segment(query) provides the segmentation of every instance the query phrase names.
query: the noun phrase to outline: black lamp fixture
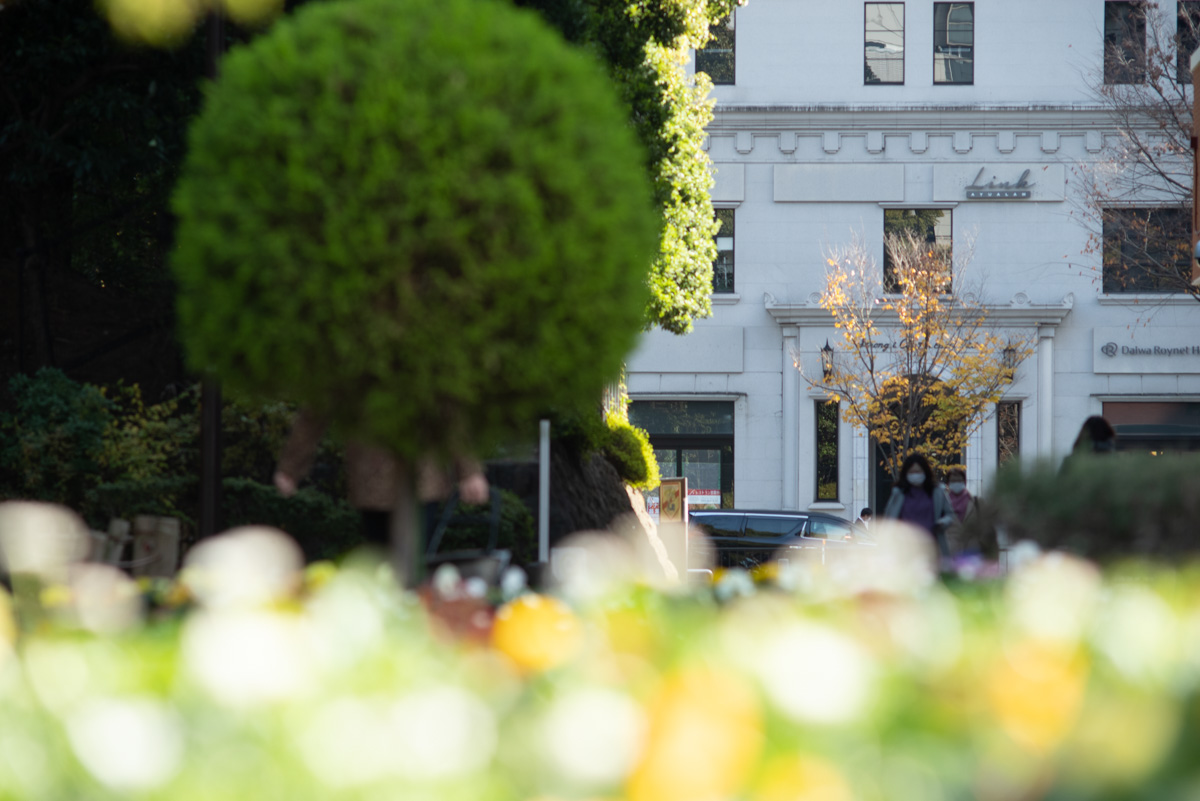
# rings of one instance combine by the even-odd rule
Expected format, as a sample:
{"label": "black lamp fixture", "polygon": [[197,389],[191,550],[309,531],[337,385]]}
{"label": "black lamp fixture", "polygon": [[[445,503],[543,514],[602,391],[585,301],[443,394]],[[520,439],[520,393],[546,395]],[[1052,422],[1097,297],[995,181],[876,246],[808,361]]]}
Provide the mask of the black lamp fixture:
{"label": "black lamp fixture", "polygon": [[834,351],[827,340],[824,347],[820,349],[821,362],[823,375],[825,379],[829,378],[833,371],[833,363]]}
{"label": "black lamp fixture", "polygon": [[1011,345],[1004,348],[1002,352],[1002,365],[1008,370],[1015,370],[1017,363],[1017,349]]}

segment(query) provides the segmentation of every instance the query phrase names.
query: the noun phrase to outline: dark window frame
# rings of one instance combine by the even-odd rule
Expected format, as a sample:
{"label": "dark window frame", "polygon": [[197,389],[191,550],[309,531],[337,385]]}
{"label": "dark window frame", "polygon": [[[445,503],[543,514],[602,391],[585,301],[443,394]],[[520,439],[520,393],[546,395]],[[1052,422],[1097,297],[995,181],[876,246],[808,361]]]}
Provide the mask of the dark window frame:
{"label": "dark window frame", "polygon": [[[884,210],[884,251],[882,263],[882,284],[885,294],[900,294],[900,288],[898,280],[894,278],[891,257],[886,244],[886,236],[889,232],[889,216],[910,213],[915,217],[917,212],[930,211],[937,211],[949,216],[949,233],[942,237],[938,237],[934,226],[926,226],[926,242],[947,247],[949,261],[953,266],[953,242],[954,236],[953,207],[928,206],[924,207],[888,208]],[[953,275],[951,275],[949,286],[945,287],[943,294],[951,294],[953,290]]]}
{"label": "dark window frame", "polygon": [[[974,42],[975,22],[974,2],[934,2],[933,85],[974,85],[974,76],[975,48]],[[947,59],[951,59],[951,48],[961,48],[967,52],[966,58],[958,57],[959,62],[969,64],[970,80],[939,80],[938,74],[939,48],[945,48],[943,55]],[[956,7],[969,7],[971,16],[970,29],[970,45],[955,44],[950,41],[951,27],[951,18]],[[939,10],[945,7],[945,28],[939,30]]]}
{"label": "dark window frame", "polygon": [[[815,400],[814,405],[814,465],[815,469],[814,484],[814,498],[816,502],[838,502],[840,495],[840,405],[837,401],[827,400]],[[832,409],[832,436],[827,441],[822,430],[830,425],[829,420],[822,420],[822,414],[828,415]],[[828,488],[832,483],[832,494],[823,494],[822,487]],[[830,448],[833,453],[823,453],[824,448]]]}
{"label": "dark window frame", "polygon": [[1175,41],[1177,66],[1176,82],[1185,85],[1191,84],[1190,58],[1193,52],[1200,48],[1200,0],[1178,0]]}
{"label": "dark window frame", "polygon": [[[906,20],[905,2],[864,2],[864,85],[872,85],[895,86],[904,85],[905,81]],[[873,31],[869,27],[869,7],[878,5],[895,6],[900,6],[899,34],[900,38],[900,50],[898,58],[888,58],[887,61],[898,61],[900,68],[899,80],[889,81],[882,80],[871,68],[868,58],[867,42],[875,41],[868,38]],[[881,48],[887,46],[882,42],[878,42]],[[871,75],[875,75],[875,80],[871,80]]]}
{"label": "dark window frame", "polygon": [[[706,73],[714,85],[736,85],[736,7],[729,15],[710,25],[712,37],[706,45],[695,52],[695,71]],[[727,74],[723,60],[728,59]]]}
{"label": "dark window frame", "polygon": [[1010,461],[1020,459],[1020,445],[1022,405],[1022,401],[1001,401],[997,404],[996,413],[997,435],[997,468]]}
{"label": "dark window frame", "polygon": [[[1102,293],[1107,294],[1184,294],[1192,275],[1191,209],[1175,206],[1143,206],[1139,207],[1110,207],[1102,210]],[[1162,271],[1172,255],[1180,276],[1154,275],[1147,272],[1156,269]],[[1162,216],[1169,212],[1174,220],[1154,221],[1150,215]],[[1174,230],[1174,236],[1164,235],[1167,230]]]}
{"label": "dark window frame", "polygon": [[1147,66],[1147,3],[1143,0],[1106,0],[1104,5],[1103,60],[1103,81],[1105,85],[1138,84],[1146,82]]}
{"label": "dark window frame", "polygon": [[[714,217],[723,223],[714,238],[718,246],[717,257],[713,264],[713,271],[712,294],[731,294],[736,292],[735,254],[736,246],[736,207],[714,207]],[[730,249],[724,251],[719,248],[720,238],[727,236],[732,240]],[[728,218],[728,230],[727,232],[723,212]]]}

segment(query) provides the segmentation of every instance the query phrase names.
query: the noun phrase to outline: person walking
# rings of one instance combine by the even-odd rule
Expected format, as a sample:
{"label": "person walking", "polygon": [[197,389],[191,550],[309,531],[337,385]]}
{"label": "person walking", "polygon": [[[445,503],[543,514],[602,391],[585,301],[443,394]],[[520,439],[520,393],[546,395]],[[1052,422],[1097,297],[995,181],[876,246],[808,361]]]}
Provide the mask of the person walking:
{"label": "person walking", "polygon": [[[363,537],[367,542],[377,546],[387,546],[390,541],[391,513],[396,503],[398,482],[403,479],[400,466],[395,457],[385,449],[355,441],[348,441],[345,446],[345,466],[348,501],[361,513]],[[281,452],[273,480],[278,491],[287,498],[296,493],[298,484],[310,471],[319,444],[327,429],[327,422],[306,409],[302,409]],[[478,505],[487,501],[490,489],[481,464],[473,459],[461,458],[454,461],[453,470],[462,502]],[[418,501],[425,502],[446,499],[453,486],[446,472],[428,459],[418,465],[417,488]]]}
{"label": "person walking", "polygon": [[979,500],[967,489],[965,469],[956,466],[947,473],[946,492],[956,519],[948,526],[946,533],[947,544],[951,552],[957,556],[977,554],[982,550],[978,543],[968,542],[973,530],[978,530]]}
{"label": "person walking", "polygon": [[870,507],[865,507],[861,509],[858,517],[854,522],[856,525],[868,530],[873,519],[873,512]]}
{"label": "person walking", "polygon": [[940,557],[950,556],[945,533],[946,527],[956,519],[950,500],[942,487],[935,479],[932,467],[926,458],[918,453],[911,453],[902,464],[899,479],[893,489],[884,512],[885,518],[901,520],[924,530],[935,539]]}

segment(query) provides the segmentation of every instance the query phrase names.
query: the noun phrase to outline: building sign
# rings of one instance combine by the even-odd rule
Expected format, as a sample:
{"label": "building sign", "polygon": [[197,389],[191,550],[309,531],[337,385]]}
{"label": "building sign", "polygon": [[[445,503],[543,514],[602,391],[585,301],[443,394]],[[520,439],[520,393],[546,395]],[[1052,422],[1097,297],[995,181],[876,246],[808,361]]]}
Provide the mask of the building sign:
{"label": "building sign", "polygon": [[1160,327],[1152,328],[1097,328],[1093,329],[1094,349],[1094,373],[1123,374],[1200,374],[1200,329],[1193,327]]}
{"label": "building sign", "polygon": [[980,202],[1008,202],[1017,201],[1040,202],[1061,202],[1065,199],[1066,169],[1063,164],[999,163],[958,165],[938,164],[933,167],[933,202],[961,202],[965,200]]}
{"label": "building sign", "polygon": [[711,506],[719,508],[721,503],[721,495],[719,489],[688,489],[688,506]]}
{"label": "building sign", "polygon": [[1034,184],[1029,181],[1030,169],[1024,169],[1015,181],[1000,181],[994,175],[989,179],[985,177],[986,168],[980,168],[973,182],[966,187],[966,199],[1029,199],[1031,195],[1031,188]]}

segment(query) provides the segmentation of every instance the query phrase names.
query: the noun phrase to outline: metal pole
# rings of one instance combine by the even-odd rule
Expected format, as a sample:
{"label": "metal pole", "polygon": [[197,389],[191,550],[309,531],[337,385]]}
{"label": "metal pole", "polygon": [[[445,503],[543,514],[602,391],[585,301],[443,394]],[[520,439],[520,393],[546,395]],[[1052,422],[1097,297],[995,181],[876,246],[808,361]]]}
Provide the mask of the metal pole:
{"label": "metal pole", "polygon": [[[222,445],[221,426],[221,409],[222,405],[220,384],[213,377],[206,377],[202,383],[201,396],[200,445],[201,451],[200,500],[197,535],[202,538],[216,533],[221,503],[220,496],[220,470]],[[206,31],[206,76],[211,80],[216,80],[223,43],[223,22],[220,14],[215,11],[209,15]]]}
{"label": "metal pole", "polygon": [[538,562],[549,563],[549,514],[550,456],[550,420],[540,420],[539,425],[539,489],[538,512]]}

